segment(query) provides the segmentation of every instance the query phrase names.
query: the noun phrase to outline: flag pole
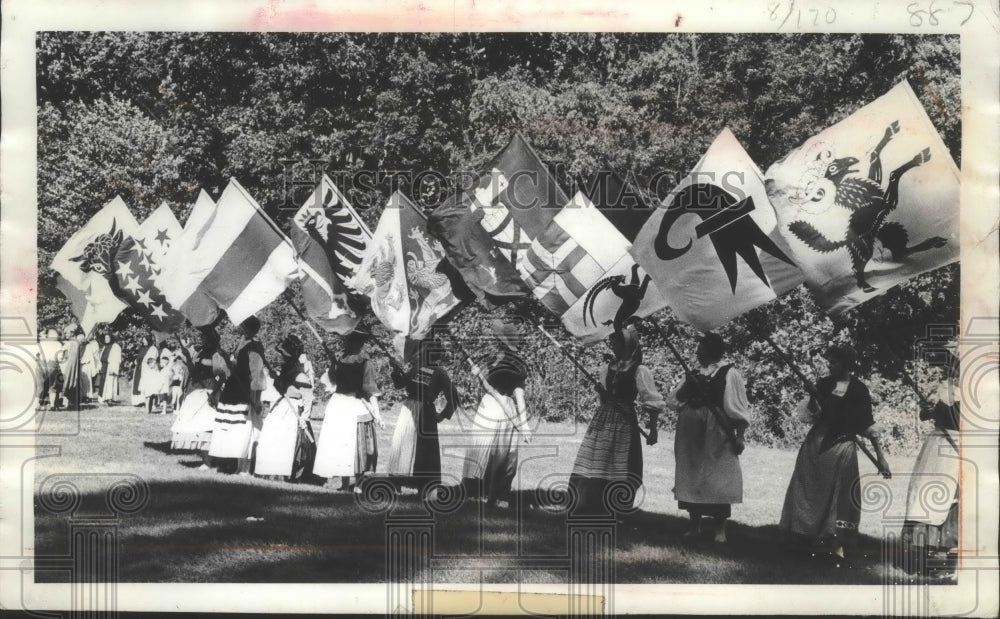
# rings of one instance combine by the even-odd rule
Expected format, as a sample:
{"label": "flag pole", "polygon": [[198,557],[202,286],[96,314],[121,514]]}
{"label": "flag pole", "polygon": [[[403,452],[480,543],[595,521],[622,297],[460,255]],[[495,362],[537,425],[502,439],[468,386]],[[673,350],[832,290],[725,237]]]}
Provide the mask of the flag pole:
{"label": "flag pole", "polygon": [[[562,354],[574,364],[577,368],[598,390],[602,394],[606,393],[606,389],[582,364],[577,358],[573,355],[543,327],[540,321],[536,326],[557,348]],[[644,431],[638,423],[638,418],[635,421],[635,427],[644,438],[649,439],[649,433]]]}
{"label": "flag pole", "polygon": [[315,337],[326,353],[331,360],[333,356],[325,341],[309,320],[302,309],[290,298],[288,290],[287,290],[281,295],[284,300],[296,313],[309,330]]}
{"label": "flag pole", "polygon": [[[779,358],[789,367],[802,383],[808,394],[821,406],[824,399],[820,395],[816,389],[814,384],[808,379],[797,365],[773,339],[770,334],[764,334],[764,338],[768,343]],[[852,440],[859,449],[865,454],[880,473],[881,471],[876,458],[868,448],[856,435],[852,435]]]}
{"label": "flag pole", "polygon": [[696,388],[706,405],[717,421],[722,426],[726,433],[726,439],[733,441],[734,444],[738,444],[737,433],[730,420],[710,399],[698,377],[696,377],[671,340],[671,334],[676,332],[676,326],[672,325],[671,330],[663,333],[665,342],[682,369],[686,377]]}

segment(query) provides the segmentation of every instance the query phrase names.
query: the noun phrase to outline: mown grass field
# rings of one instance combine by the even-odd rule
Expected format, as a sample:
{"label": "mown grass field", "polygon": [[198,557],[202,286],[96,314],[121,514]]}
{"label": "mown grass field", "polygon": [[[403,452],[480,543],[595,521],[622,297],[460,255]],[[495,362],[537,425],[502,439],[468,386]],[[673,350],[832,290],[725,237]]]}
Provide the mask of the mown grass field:
{"label": "mown grass field", "polygon": [[[83,495],[75,516],[106,513],[105,490],[118,474],[135,474],[149,485],[148,503],[140,510],[119,520],[120,576],[126,582],[380,582],[386,579],[386,512],[370,513],[360,508],[353,495],[318,485],[296,484],[196,470],[200,462],[198,455],[169,453],[171,416],[148,415],[134,407],[88,408],[81,412],[79,435],[47,439],[45,444],[60,444],[60,456],[35,459],[35,551],[38,555],[69,553],[69,514],[51,514],[36,496],[51,475],[84,474],[73,479]],[[742,457],[745,486],[745,503],[734,506],[728,545],[680,536],[687,522],[673,500],[673,436],[664,433],[656,447],[645,447],[645,488],[639,509],[616,528],[616,580],[623,583],[798,583],[877,584],[906,577],[896,568],[882,565],[883,523],[901,514],[906,494],[905,474],[888,482],[891,499],[883,514],[864,513],[852,567],[837,567],[811,559],[803,548],[776,528],[796,452],[749,446]],[[480,503],[466,502],[452,513],[435,515],[435,555],[488,558],[484,570],[435,571],[429,577],[438,582],[566,582],[565,570],[516,570],[516,555],[558,555],[567,553],[567,515],[537,502],[536,489],[567,480],[585,426],[543,423],[521,453],[521,467],[515,485],[518,499],[508,509],[483,512]],[[445,482],[461,477],[463,423],[454,420],[441,426]],[[77,413],[56,411],[45,413],[50,429],[74,431]],[[419,497],[406,493],[398,498],[393,515],[422,513]],[[379,437],[381,463],[386,461],[396,415],[391,409]],[[906,472],[912,467],[912,458],[889,457],[893,471]],[[879,480],[869,462],[860,464],[867,485]],[[38,572],[37,580],[61,580],[61,572]],[[323,422],[314,421],[317,434]]]}

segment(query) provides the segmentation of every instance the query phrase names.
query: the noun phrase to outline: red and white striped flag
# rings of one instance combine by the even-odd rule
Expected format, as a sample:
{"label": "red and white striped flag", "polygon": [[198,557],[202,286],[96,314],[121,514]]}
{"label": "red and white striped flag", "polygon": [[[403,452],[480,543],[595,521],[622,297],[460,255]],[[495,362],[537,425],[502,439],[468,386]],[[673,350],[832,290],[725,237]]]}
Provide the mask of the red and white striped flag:
{"label": "red and white striped flag", "polygon": [[181,235],[185,240],[174,245],[167,257],[169,269],[164,275],[164,292],[168,301],[177,308],[196,326],[210,324],[222,308],[234,324],[238,324],[275,300],[300,273],[294,248],[289,240],[262,208],[235,179],[231,179],[210,217],[200,226],[188,225]]}

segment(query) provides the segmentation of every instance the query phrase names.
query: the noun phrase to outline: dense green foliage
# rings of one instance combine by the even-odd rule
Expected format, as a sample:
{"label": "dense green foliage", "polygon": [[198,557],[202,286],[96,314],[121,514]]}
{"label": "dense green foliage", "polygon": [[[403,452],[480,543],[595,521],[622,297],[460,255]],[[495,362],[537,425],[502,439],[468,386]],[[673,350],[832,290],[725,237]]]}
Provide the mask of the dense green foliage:
{"label": "dense green foliage", "polygon": [[[960,163],[959,41],[956,36],[826,35],[495,34],[40,33],[37,40],[40,328],[67,323],[69,306],[52,288],[51,258],[71,232],[117,193],[140,220],[165,200],[183,222],[200,187],[217,197],[230,176],[238,179],[283,227],[304,194],[288,197],[285,170],[305,172],[288,161],[319,160],[371,224],[397,185],[428,208],[455,189],[454,173],[475,171],[504,145],[513,131],[520,131],[554,169],[568,192],[587,182],[601,166],[624,173],[652,200],[670,190],[724,126],[729,126],[762,169],[813,134],[849,114],[905,78],[910,81],[955,159]],[[821,314],[803,289],[765,307],[777,341],[806,366],[829,341],[854,341],[862,354],[860,373],[872,385],[878,404],[877,419],[889,428],[890,449],[912,449],[916,436],[914,394],[899,378],[904,367],[929,390],[932,377],[923,363],[903,362],[914,357],[913,345],[932,325],[957,323],[959,285],[957,265],[922,276],[854,310],[835,325]],[[790,415],[791,403],[803,394],[797,380],[741,318],[721,330],[733,345],[732,359],[747,373],[750,395],[759,415],[749,437],[764,444],[793,445],[805,431]],[[595,401],[572,367],[534,335],[537,348],[528,354],[539,375],[532,396],[535,413],[555,420],[570,413],[587,417]],[[680,372],[659,340],[670,317],[662,314],[643,324],[648,363],[665,389]],[[280,303],[265,310],[263,338],[269,344],[291,329],[299,332],[317,359],[321,351],[288,307]],[[457,316],[452,329],[459,338],[481,333],[488,315],[473,308]],[[131,357],[140,321],[127,311],[111,328],[123,334],[127,359]],[[403,178],[352,176],[363,171],[438,172],[416,187]],[[527,300],[493,312],[535,318],[544,314],[538,305]],[[601,354],[572,346],[596,372]],[[682,326],[678,343],[687,355],[693,351],[691,332]],[[223,342],[232,345],[232,333],[226,328]]]}

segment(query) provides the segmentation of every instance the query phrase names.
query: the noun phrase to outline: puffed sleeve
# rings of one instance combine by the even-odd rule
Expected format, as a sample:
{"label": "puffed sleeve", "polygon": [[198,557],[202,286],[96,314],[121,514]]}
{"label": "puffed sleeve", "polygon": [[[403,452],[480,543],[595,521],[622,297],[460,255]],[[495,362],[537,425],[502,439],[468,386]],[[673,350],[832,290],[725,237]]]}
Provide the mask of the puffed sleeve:
{"label": "puffed sleeve", "polygon": [[738,423],[749,425],[751,417],[751,413],[746,393],[746,388],[745,381],[741,373],[735,368],[730,368],[726,377],[726,385],[723,397],[723,407],[727,415],[732,419]]}
{"label": "puffed sleeve", "polygon": [[641,365],[637,368],[636,375],[636,385],[638,393],[637,402],[646,410],[654,410],[658,412],[662,412],[666,406],[666,402],[656,386],[652,373],[646,366]]}

